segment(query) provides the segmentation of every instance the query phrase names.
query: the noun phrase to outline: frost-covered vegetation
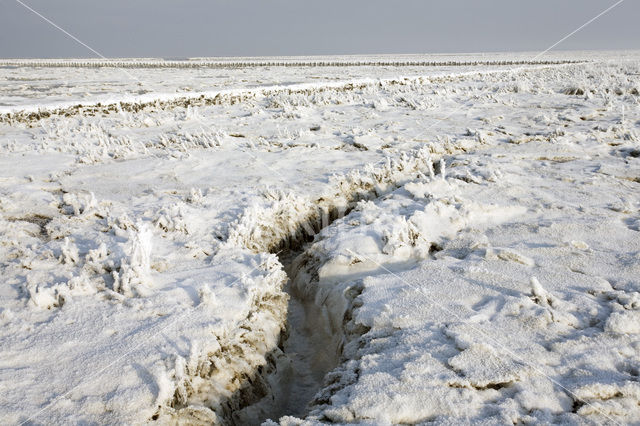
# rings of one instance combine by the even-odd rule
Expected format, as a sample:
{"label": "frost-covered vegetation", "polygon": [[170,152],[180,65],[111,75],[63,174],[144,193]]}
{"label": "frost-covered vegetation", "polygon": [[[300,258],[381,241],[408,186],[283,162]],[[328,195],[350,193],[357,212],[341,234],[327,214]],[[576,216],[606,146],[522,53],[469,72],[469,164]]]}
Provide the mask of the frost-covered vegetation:
{"label": "frost-covered vegetation", "polygon": [[[524,62],[517,56],[492,59],[492,65],[468,65],[480,58],[455,58],[466,67],[426,69],[405,63],[403,67],[360,67],[215,70],[216,74],[190,69],[150,69],[147,79],[120,74],[123,86],[134,89],[124,94],[103,81],[112,80],[116,69],[0,67],[3,106],[0,121],[0,255],[3,283],[0,287],[0,417],[3,423],[160,423],[245,424],[271,420],[287,425],[329,422],[394,423],[631,423],[640,421],[640,82],[640,56],[634,53],[574,55],[563,64],[500,66],[496,61]],[[64,87],[45,83],[75,76],[79,91],[63,102]],[[179,76],[189,92],[167,82],[166,75]]]}

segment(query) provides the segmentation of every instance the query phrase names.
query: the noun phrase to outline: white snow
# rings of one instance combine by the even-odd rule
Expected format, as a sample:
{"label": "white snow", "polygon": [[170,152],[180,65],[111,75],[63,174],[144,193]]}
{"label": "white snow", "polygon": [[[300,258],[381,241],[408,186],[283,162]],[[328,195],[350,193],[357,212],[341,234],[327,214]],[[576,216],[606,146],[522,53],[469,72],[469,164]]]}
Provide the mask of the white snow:
{"label": "white snow", "polygon": [[[285,425],[322,422],[397,423],[640,423],[640,83],[640,55],[636,52],[561,53],[553,57],[587,63],[554,65],[469,65],[457,67],[381,66],[128,69],[135,79],[115,68],[0,66],[0,265],[0,422],[5,423],[259,423],[270,418]],[[522,60],[522,56],[501,54],[498,60]],[[461,56],[450,60],[475,61],[476,57]]]}

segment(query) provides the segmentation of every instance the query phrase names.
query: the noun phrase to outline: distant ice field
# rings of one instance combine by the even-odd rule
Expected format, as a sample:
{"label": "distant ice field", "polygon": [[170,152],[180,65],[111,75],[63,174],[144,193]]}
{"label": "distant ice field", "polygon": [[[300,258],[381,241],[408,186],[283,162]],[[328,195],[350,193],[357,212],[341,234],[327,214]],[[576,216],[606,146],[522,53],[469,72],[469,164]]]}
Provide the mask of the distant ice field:
{"label": "distant ice field", "polygon": [[[536,59],[536,52],[506,53],[455,55],[385,55],[298,57],[229,58],[195,58],[186,60],[130,59],[97,60],[93,59],[71,60],[0,60],[0,107],[43,106],[59,103],[73,103],[91,100],[95,102],[108,102],[125,96],[198,92],[234,88],[245,88],[293,84],[313,81],[318,82],[363,78],[391,78],[399,75],[414,76],[424,76],[482,68],[487,70],[498,66],[489,64],[504,61],[521,63],[549,61],[554,62],[587,60],[606,57],[607,53],[575,52],[568,54],[551,53]],[[289,66],[296,63],[319,64],[361,64],[358,66]],[[372,65],[379,63],[405,64],[401,67]],[[608,53],[617,58],[633,53]],[[430,63],[432,66],[412,66],[411,63]],[[264,63],[280,64],[273,66],[255,66]],[[447,66],[446,62],[455,62],[457,66]],[[476,61],[484,65],[469,66]],[[109,66],[101,68],[94,68],[100,64]],[[67,63],[75,66],[60,67]],[[163,69],[163,64],[172,66]],[[51,66],[59,68],[52,71]]]}

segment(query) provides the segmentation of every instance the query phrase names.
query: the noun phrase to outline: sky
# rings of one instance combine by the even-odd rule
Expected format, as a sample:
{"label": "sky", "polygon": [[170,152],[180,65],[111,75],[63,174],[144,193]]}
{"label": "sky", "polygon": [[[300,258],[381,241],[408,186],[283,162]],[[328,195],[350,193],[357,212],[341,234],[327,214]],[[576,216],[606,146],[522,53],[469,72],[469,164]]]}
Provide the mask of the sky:
{"label": "sky", "polygon": [[[197,57],[425,53],[457,53],[515,51],[543,51],[612,5],[617,0],[542,0],[532,1],[510,0],[314,0],[20,0],[106,57],[153,57],[176,58]],[[14,0],[0,0],[0,58],[35,58],[94,57],[98,56]],[[563,50],[640,49],[640,0],[626,0],[556,47]]]}

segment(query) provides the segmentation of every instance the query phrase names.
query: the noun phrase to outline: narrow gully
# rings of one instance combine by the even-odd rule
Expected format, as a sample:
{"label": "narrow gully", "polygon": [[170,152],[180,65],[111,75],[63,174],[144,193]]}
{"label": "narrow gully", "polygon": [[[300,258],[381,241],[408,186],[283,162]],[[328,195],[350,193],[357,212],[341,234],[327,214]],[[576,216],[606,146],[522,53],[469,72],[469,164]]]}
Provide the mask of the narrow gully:
{"label": "narrow gully", "polygon": [[[342,359],[343,340],[354,333],[361,335],[363,330],[340,330],[332,326],[333,322],[339,321],[331,311],[331,307],[315,300],[312,282],[303,282],[318,278],[310,276],[306,259],[295,260],[300,256],[308,256],[307,251],[318,234],[337,220],[349,214],[359,201],[376,199],[398,187],[401,183],[417,174],[422,170],[429,170],[432,175],[443,172],[443,162],[434,165],[430,154],[419,150],[414,156],[404,158],[396,163],[389,162],[379,169],[369,172],[377,185],[361,179],[349,195],[344,197],[345,204],[330,203],[321,207],[322,199],[318,201],[319,213],[303,221],[277,243],[265,245],[270,253],[276,253],[289,279],[284,288],[289,297],[286,320],[278,345],[266,357],[267,363],[247,379],[247,384],[228,400],[227,408],[221,419],[223,424],[242,425],[257,425],[269,420],[276,421],[286,415],[304,418],[313,407],[314,398],[323,387],[324,378],[339,365]],[[349,311],[345,312],[341,323],[345,324]]]}
{"label": "narrow gully", "polygon": [[250,406],[244,407],[233,416],[233,424],[258,425],[270,419],[276,421],[284,415],[304,417],[308,410],[308,405],[321,388],[325,376],[338,365],[340,358],[338,347],[340,342],[336,342],[325,323],[327,319],[318,305],[312,300],[306,300],[294,290],[292,283],[295,278],[294,261],[299,255],[303,254],[308,243],[281,251],[278,256],[289,279],[284,289],[289,296],[286,326],[282,333],[278,353],[275,357],[275,368],[271,369],[262,380],[270,385],[270,393]]}

